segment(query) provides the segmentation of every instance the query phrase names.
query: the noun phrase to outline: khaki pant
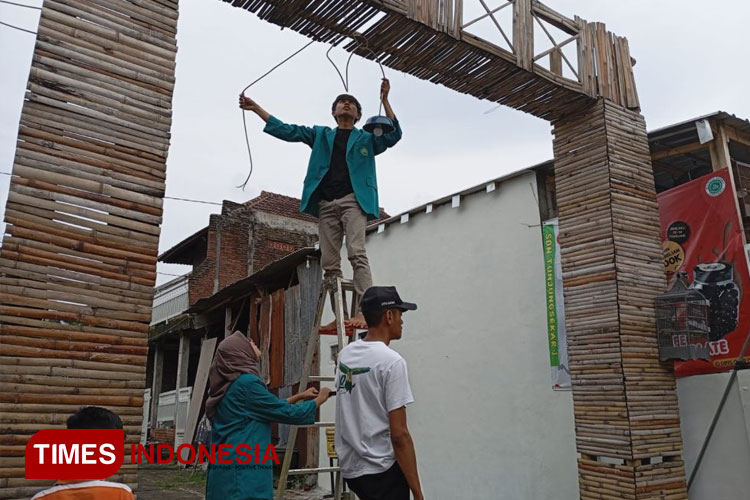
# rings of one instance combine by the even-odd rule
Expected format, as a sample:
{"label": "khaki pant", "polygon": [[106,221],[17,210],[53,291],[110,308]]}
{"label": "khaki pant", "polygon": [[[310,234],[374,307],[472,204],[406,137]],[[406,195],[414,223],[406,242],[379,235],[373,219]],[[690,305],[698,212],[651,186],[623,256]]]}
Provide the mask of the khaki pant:
{"label": "khaki pant", "polygon": [[324,278],[342,277],[340,252],[345,234],[348,259],[353,269],[353,279],[355,290],[360,297],[372,284],[372,278],[365,247],[365,232],[367,221],[367,216],[361,209],[353,192],[341,198],[331,201],[320,200],[319,205],[319,232],[321,255],[321,262],[324,272]]}

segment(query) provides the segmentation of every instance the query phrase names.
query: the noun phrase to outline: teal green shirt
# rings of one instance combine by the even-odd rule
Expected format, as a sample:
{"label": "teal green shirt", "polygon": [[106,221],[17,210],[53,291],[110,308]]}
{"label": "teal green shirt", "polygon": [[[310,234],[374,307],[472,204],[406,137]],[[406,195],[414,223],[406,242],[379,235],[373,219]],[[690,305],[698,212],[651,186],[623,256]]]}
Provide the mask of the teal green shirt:
{"label": "teal green shirt", "polygon": [[232,452],[229,456],[233,465],[210,465],[207,472],[206,500],[273,499],[273,462],[243,465],[235,463],[237,458],[245,460],[247,458],[236,454],[234,447],[239,444],[247,444],[252,451],[256,444],[260,446],[258,462],[262,462],[267,446],[271,443],[271,423],[275,422],[289,424],[309,424],[314,422],[316,413],[316,405],[314,401],[307,401],[293,405],[269,392],[264,383],[254,374],[243,374],[232,383],[225,396],[221,399],[212,423],[212,445],[233,444]]}
{"label": "teal green shirt", "polygon": [[[380,216],[375,161],[374,157],[397,143],[403,135],[398,120],[393,120],[395,131],[378,136],[357,128],[352,129],[347,145],[346,159],[354,192],[360,206],[369,219],[375,219]],[[288,142],[303,142],[312,149],[304,182],[301,200],[300,211],[317,217],[319,213],[317,188],[330,167],[336,128],[321,126],[308,127],[284,123],[275,117],[270,116],[264,129],[266,133]]]}

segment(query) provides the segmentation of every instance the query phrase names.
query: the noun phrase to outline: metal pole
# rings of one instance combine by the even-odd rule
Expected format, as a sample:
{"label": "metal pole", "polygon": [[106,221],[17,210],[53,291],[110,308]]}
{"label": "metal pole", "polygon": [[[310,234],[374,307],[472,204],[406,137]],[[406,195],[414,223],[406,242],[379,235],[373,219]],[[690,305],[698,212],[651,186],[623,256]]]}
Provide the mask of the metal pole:
{"label": "metal pole", "polygon": [[693,483],[717,423],[737,374],[737,372],[742,364],[744,364],[744,360],[750,340],[750,333],[749,331],[740,354],[736,362],[727,384],[716,412],[715,413],[706,437],[703,443],[695,464],[690,475],[687,486],[688,492]]}

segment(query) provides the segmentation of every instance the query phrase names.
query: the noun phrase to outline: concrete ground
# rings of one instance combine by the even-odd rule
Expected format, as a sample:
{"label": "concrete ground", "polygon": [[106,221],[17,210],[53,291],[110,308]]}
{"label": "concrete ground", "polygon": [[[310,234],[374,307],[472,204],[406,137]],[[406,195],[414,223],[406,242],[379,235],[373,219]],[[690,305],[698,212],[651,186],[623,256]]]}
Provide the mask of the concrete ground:
{"label": "concrete ground", "polygon": [[[205,473],[201,471],[194,472],[190,470],[180,469],[173,465],[141,465],[138,470],[138,487],[137,496],[138,500],[176,500],[205,499]],[[285,496],[285,500],[322,500],[331,493],[327,488],[327,482],[323,488],[318,488],[310,491],[288,490]]]}

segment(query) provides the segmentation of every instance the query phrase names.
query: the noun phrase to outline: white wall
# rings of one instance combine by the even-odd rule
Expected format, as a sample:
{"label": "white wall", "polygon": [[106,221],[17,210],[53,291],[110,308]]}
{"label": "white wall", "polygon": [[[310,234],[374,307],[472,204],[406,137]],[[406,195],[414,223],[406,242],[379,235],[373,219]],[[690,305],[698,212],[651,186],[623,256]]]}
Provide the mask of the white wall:
{"label": "white wall", "polygon": [[[407,359],[415,403],[408,408],[409,426],[414,439],[422,481],[427,498],[509,499],[533,498],[578,499],[576,456],[571,392],[552,391],[544,309],[545,296],[541,237],[534,173],[527,172],[503,182],[491,193],[482,192],[463,198],[458,209],[445,204],[429,214],[412,215],[408,224],[390,224],[382,234],[371,233],[366,244],[376,285],[396,285],[403,300],[418,302],[419,310],[404,315],[404,337],[390,345]],[[322,420],[332,419],[333,404],[324,406]],[[321,364],[322,371],[333,369],[332,362]],[[327,476],[321,476],[320,486],[328,486]],[[329,349],[323,346],[324,360],[328,361]],[[327,463],[324,447],[320,457]],[[323,340],[335,342],[335,336]]]}
{"label": "white wall", "polygon": [[[689,494],[690,500],[716,500],[748,498],[750,490],[750,443],[748,439],[750,432],[750,369],[739,372],[730,392]],[[688,478],[694,466],[698,455],[729,378],[729,373],[681,377],[677,383],[686,470]]]}

